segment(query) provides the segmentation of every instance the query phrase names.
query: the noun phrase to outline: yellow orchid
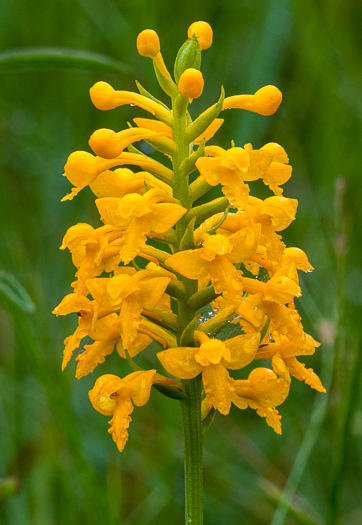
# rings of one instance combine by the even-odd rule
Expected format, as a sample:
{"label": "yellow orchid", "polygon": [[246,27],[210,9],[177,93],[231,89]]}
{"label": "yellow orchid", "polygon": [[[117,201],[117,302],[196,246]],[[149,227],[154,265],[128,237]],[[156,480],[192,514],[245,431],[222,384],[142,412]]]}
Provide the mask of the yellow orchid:
{"label": "yellow orchid", "polygon": [[246,227],[227,237],[220,234],[211,235],[207,234],[203,234],[203,247],[191,250],[181,251],[167,258],[165,262],[167,266],[189,279],[197,280],[206,279],[209,275],[214,286],[216,293],[221,293],[232,303],[237,303],[241,300],[243,291],[242,278],[242,273],[233,266],[233,263],[239,263],[250,258],[257,248],[260,236],[260,225],[253,225],[255,226]]}
{"label": "yellow orchid", "polygon": [[196,165],[200,173],[207,183],[213,186],[221,184],[223,193],[237,208],[241,209],[245,207],[249,193],[249,187],[245,182],[261,179],[269,186],[276,195],[280,195],[283,191],[278,185],[283,184],[291,177],[292,168],[288,164],[289,160],[284,148],[275,143],[269,143],[258,150],[254,150],[251,144],[246,144],[244,148],[233,147],[226,151],[217,146],[207,146],[205,152],[206,156],[197,160]]}
{"label": "yellow orchid", "polygon": [[119,228],[125,231],[120,244],[120,255],[121,261],[127,264],[142,251],[142,247],[145,245],[148,234],[153,232],[160,234],[167,232],[187,211],[185,208],[174,202],[163,202],[169,200],[163,193],[162,190],[154,188],[143,195],[136,193],[130,193],[121,198],[115,197],[104,197],[96,200],[96,204],[101,216],[101,220],[106,224]]}
{"label": "yellow orchid", "polygon": [[89,392],[89,398],[92,405],[97,411],[104,415],[113,416],[109,423],[111,426],[109,432],[121,453],[128,439],[128,430],[131,419],[130,415],[133,411],[135,405],[139,407],[144,405],[148,402],[152,385],[156,370],[149,370],[147,371],[138,371],[130,374],[122,379],[116,375],[110,374],[106,374],[98,378],[94,386]]}
{"label": "yellow orchid", "polygon": [[[270,142],[256,150],[249,142],[240,148],[232,141],[229,149],[207,144],[223,123],[220,115],[225,109],[237,108],[269,116],[278,109],[283,96],[277,87],[268,84],[252,94],[226,97],[222,86],[219,100],[194,118],[192,100],[198,97],[202,105],[207,80],[201,71],[202,53],[212,45],[213,31],[208,22],[198,21],[189,26],[187,39],[178,51],[171,76],[162,56],[160,40],[154,29],[146,29],[137,36],[137,49],[141,56],[151,58],[158,83],[171,102],[167,106],[136,82],[139,93],[114,89],[109,83],[99,81],[90,90],[91,100],[98,110],[109,110],[125,105],[137,106],[151,114],[151,118],[137,117],[122,130],[98,129],[92,133],[88,143],[93,152],[76,151],[68,157],[63,174],[74,187],[62,200],[70,200],[88,185],[93,193],[102,224],[99,228],[83,222],[70,227],[64,236],[61,248],[71,251],[77,279],[73,284],[74,292],[67,295],[54,310],[55,315],[78,314],[78,325],[73,334],[64,340],[63,370],[78,347],[76,378],[90,374],[116,348],[123,368],[129,366],[134,372],[122,378],[112,374],[101,375],[89,393],[90,402],[98,412],[112,417],[109,430],[120,452],[124,449],[134,406],[143,406],[149,399],[152,385],[164,395],[181,401],[184,432],[187,522],[202,524],[202,434],[208,430],[215,411],[228,415],[232,404],[241,409],[252,408],[280,435],[281,417],[276,409],[288,397],[292,376],[321,392],[325,391],[319,377],[298,360],[299,356],[312,355],[320,344],[305,332],[294,300],[302,295],[298,271],[310,272],[313,268],[304,252],[298,248],[285,246],[281,234],[295,219],[298,201],[284,196],[282,186],[291,178],[292,169],[287,153],[281,145]],[[141,140],[147,142],[157,153],[160,162],[138,151],[133,144]],[[142,370],[138,364],[138,354],[147,348],[154,369]],[[262,200],[250,193],[262,183],[267,194]],[[159,363],[174,379],[157,374],[156,355]],[[256,367],[256,361],[270,361],[271,368]],[[91,343],[80,346],[84,337],[90,337]],[[224,196],[214,195],[219,189]]]}
{"label": "yellow orchid", "polygon": [[208,156],[202,157],[196,161],[196,166],[200,173],[207,183],[213,186],[221,184],[224,195],[238,208],[243,208],[247,200],[249,193],[249,186],[243,181],[247,180],[245,176],[250,165],[250,158],[246,150],[242,148],[232,148],[226,151],[219,147],[213,146],[206,148],[205,152]]}
{"label": "yellow orchid", "polygon": [[104,270],[109,271],[113,271],[118,265],[120,261],[119,248],[121,233],[120,229],[108,225],[95,229],[91,225],[84,223],[80,223],[69,228],[62,241],[61,249],[68,248],[72,254],[72,259],[74,264],[78,269],[76,275],[77,281],[72,284],[76,293],[86,294],[85,280],[100,275]]}
{"label": "yellow orchid", "polygon": [[237,399],[232,401],[240,408],[243,409],[249,407],[255,409],[258,415],[266,418],[267,424],[273,428],[276,433],[281,434],[281,417],[275,407],[283,403],[288,395],[290,386],[288,381],[278,376],[271,370],[264,368],[255,368],[249,375],[247,380],[234,380],[233,385]]}
{"label": "yellow orchid", "polygon": [[[62,369],[64,370],[71,358],[74,351],[79,348],[81,341],[87,336],[94,340],[94,343],[84,346],[84,350],[79,354],[76,359],[78,363],[76,370],[76,377],[79,378],[84,376],[93,371],[97,365],[104,362],[106,356],[113,352],[115,345],[120,356],[125,358],[125,354],[119,329],[119,316],[108,308],[102,308],[96,301],[92,301],[81,295],[72,293],[66,296],[58,306],[52,312],[57,315],[67,315],[71,313],[78,313],[78,326],[73,334],[65,339],[64,343],[65,345],[63,356]],[[129,343],[127,349],[131,357],[135,355],[148,346],[152,338],[145,334],[137,333],[135,338]]]}
{"label": "yellow orchid", "polygon": [[119,312],[117,325],[121,338],[123,347],[128,349],[130,344],[136,339],[141,318],[141,313],[145,310],[151,310],[155,308],[161,300],[166,289],[171,279],[161,273],[148,270],[142,270],[137,273],[135,269],[128,267],[122,267],[118,271],[116,276],[108,278],[96,278],[87,280],[86,285],[89,292],[100,307],[113,312]]}
{"label": "yellow orchid", "polygon": [[192,379],[201,373],[206,396],[209,403],[222,414],[228,414],[235,395],[232,378],[228,374],[227,369],[237,370],[246,366],[253,360],[258,349],[260,336],[256,334],[241,335],[222,341],[215,339],[211,339],[205,334],[201,332],[195,332],[196,339],[201,343],[200,347],[181,347],[171,348],[160,352],[156,355],[166,370],[172,375],[181,379]]}
{"label": "yellow orchid", "polygon": [[281,365],[287,368],[283,375],[287,380],[287,375],[291,374],[299,380],[304,382],[313,388],[321,392],[326,392],[319,378],[312,369],[306,369],[304,364],[300,363],[296,358],[297,356],[314,354],[315,348],[320,346],[320,343],[316,341],[309,335],[305,333],[305,339],[303,343],[296,343],[283,335],[278,342],[268,343],[261,346],[254,359],[269,360],[272,362],[274,368],[282,375],[281,371]]}
{"label": "yellow orchid", "polygon": [[[291,176],[292,168],[289,164],[289,159],[283,147],[276,143],[268,143],[258,150],[253,150],[252,145],[247,143],[244,147],[246,151],[248,151],[252,164],[253,156],[257,155],[254,161],[260,173],[260,177],[267,186],[268,185],[275,195],[281,195],[283,191],[279,186],[288,181]],[[261,153],[266,154],[268,153],[270,161],[268,166],[264,160],[264,165],[261,164],[260,159]]]}
{"label": "yellow orchid", "polygon": [[63,354],[62,370],[64,370],[72,355],[75,349],[79,347],[81,340],[91,332],[98,314],[98,308],[95,303],[84,296],[72,293],[65,296],[59,305],[51,312],[56,315],[67,315],[70,313],[78,313],[78,326],[75,332],[64,340],[65,348]]}

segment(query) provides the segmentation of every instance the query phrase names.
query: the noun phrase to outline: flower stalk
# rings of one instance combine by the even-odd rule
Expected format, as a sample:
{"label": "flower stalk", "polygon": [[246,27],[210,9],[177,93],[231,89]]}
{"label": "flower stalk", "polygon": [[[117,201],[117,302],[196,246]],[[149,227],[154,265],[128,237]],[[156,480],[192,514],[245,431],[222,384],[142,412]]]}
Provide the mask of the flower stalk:
{"label": "flower stalk", "polygon": [[185,525],[203,525],[203,439],[201,413],[201,399],[202,385],[201,376],[197,376],[196,378],[184,381],[184,389],[186,396],[181,402],[184,442],[184,462],[185,484]]}

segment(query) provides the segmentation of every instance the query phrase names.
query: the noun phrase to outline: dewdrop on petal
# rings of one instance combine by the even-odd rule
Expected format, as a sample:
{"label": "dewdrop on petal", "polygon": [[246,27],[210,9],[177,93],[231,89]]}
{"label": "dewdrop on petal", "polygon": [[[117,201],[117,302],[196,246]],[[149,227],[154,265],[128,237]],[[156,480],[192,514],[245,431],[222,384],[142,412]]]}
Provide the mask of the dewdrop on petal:
{"label": "dewdrop on petal", "polygon": [[213,32],[211,26],[207,22],[200,21],[192,23],[188,29],[188,39],[195,35],[200,46],[201,50],[205,50],[212,46],[213,38]]}
{"label": "dewdrop on petal", "polygon": [[160,42],[159,38],[157,34],[154,30],[146,29],[139,34],[137,38],[137,48],[138,52],[141,56],[153,58],[160,52]]}
{"label": "dewdrop on petal", "polygon": [[181,74],[178,85],[179,92],[184,96],[192,99],[200,97],[203,91],[204,85],[204,80],[202,74],[199,70],[192,68],[187,69]]}

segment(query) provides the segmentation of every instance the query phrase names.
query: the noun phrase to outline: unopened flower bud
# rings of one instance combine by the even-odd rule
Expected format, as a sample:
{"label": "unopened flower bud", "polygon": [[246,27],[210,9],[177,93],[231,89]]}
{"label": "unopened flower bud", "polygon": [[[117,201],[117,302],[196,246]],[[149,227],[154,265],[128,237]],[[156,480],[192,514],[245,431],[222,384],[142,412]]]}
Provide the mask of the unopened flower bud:
{"label": "unopened flower bud", "polygon": [[277,87],[270,85],[263,87],[257,91],[254,95],[254,101],[256,112],[261,115],[268,116],[274,114],[278,108],[281,102],[282,98],[282,93]]}
{"label": "unopened flower bud", "polygon": [[95,153],[97,155],[103,158],[111,159],[116,157],[120,154],[122,150],[122,146],[120,146],[118,136],[116,132],[112,130],[103,128],[95,131],[92,135],[89,141],[89,144]]}
{"label": "unopened flower bud", "polygon": [[212,46],[213,36],[213,32],[211,26],[207,22],[199,21],[192,23],[188,30],[188,37],[190,38],[195,35],[199,44],[201,50],[207,49]]}
{"label": "unopened flower bud", "polygon": [[99,81],[90,88],[90,96],[93,103],[96,108],[102,110],[106,110],[113,109],[117,106],[114,103],[114,99],[115,91],[113,87],[109,84],[103,81]]}
{"label": "unopened flower bud", "polygon": [[146,29],[139,34],[137,38],[137,49],[140,55],[146,57],[154,58],[160,51],[160,43],[159,38],[157,34],[154,30]]}
{"label": "unopened flower bud", "polygon": [[184,71],[180,77],[178,85],[178,88],[181,94],[185,97],[192,98],[192,99],[200,97],[203,91],[204,85],[204,80],[202,74],[199,70],[193,68],[189,68]]}

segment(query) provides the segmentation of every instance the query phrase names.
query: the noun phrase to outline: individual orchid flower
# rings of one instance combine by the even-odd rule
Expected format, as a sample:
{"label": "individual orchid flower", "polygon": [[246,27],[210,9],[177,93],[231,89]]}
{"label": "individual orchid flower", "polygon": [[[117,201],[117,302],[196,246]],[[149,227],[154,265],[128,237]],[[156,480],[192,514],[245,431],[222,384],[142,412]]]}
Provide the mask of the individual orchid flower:
{"label": "individual orchid flower", "polygon": [[156,370],[149,370],[147,371],[137,371],[130,374],[122,379],[116,375],[110,374],[106,374],[98,378],[94,386],[89,392],[89,398],[93,407],[99,412],[104,415],[113,416],[110,422],[111,428],[108,430],[121,453],[129,437],[128,430],[131,419],[130,415],[134,409],[134,405],[140,407],[144,405],[148,402]]}
{"label": "individual orchid flower", "polygon": [[[256,355],[254,359],[268,360],[272,362],[273,366],[278,373],[286,378],[291,374],[299,380],[304,382],[313,388],[321,392],[326,392],[318,376],[314,373],[312,369],[306,369],[304,364],[299,362],[296,358],[297,356],[310,355],[314,354],[315,348],[320,346],[320,343],[316,341],[309,335],[305,333],[305,340],[303,344],[294,342],[283,335],[279,341],[263,344]],[[281,373],[281,367],[286,371]]]}
{"label": "individual orchid flower", "polygon": [[273,428],[276,433],[281,434],[281,417],[275,407],[283,403],[288,396],[290,387],[289,382],[282,378],[277,376],[273,371],[266,368],[255,368],[249,375],[247,380],[235,380],[233,384],[237,399],[232,401],[241,409],[249,407],[256,410],[258,415],[266,418],[267,424]]}
{"label": "individual orchid flower", "polygon": [[165,264],[182,275],[190,279],[198,280],[210,277],[215,289],[215,293],[221,293],[232,303],[239,303],[242,297],[243,291],[243,284],[242,273],[233,266],[233,263],[239,263],[251,257],[256,250],[260,239],[260,225],[253,225],[255,226],[246,227],[233,234],[228,237],[218,234],[214,235],[204,234],[203,247],[179,252],[166,259]]}
{"label": "individual orchid flower", "polygon": [[172,375],[181,379],[192,379],[201,373],[207,401],[222,414],[228,414],[235,395],[232,378],[230,377],[227,369],[237,370],[247,366],[254,358],[258,349],[260,334],[241,335],[228,339],[224,342],[217,339],[211,339],[202,332],[196,332],[195,337],[201,343],[200,347],[181,347],[171,348],[158,353],[157,356],[166,370]]}
{"label": "individual orchid flower", "polygon": [[152,232],[160,234],[167,232],[186,213],[186,209],[165,196],[161,190],[155,188],[142,195],[135,193],[130,193],[121,198],[115,197],[104,197],[96,200],[96,204],[101,216],[101,220],[105,223],[121,229],[125,231],[119,246],[121,261],[127,264],[138,255],[142,252],[142,249],[146,242],[148,234]]}

